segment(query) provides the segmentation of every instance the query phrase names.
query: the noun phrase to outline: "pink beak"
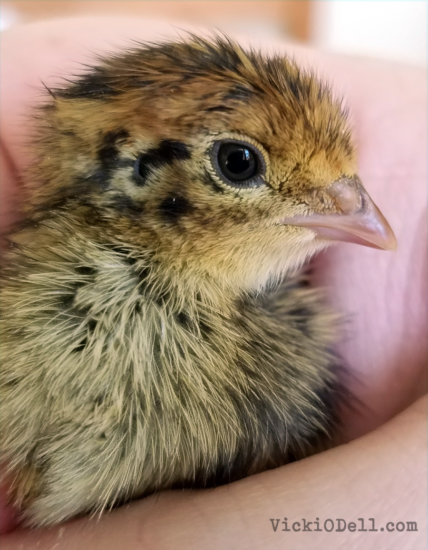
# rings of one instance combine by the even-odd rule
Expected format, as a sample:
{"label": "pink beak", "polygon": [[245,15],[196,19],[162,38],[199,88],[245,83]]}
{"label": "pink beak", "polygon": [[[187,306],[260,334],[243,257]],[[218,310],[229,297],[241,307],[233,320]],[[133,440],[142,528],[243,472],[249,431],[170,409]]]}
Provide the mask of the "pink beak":
{"label": "pink beak", "polygon": [[358,175],[350,178],[343,178],[333,183],[327,191],[334,200],[342,212],[335,214],[310,214],[306,216],[298,216],[284,219],[281,223],[286,224],[307,227],[316,232],[319,237],[328,240],[351,242],[375,248],[387,250],[395,250],[397,245],[395,236],[389,224],[362,185]]}

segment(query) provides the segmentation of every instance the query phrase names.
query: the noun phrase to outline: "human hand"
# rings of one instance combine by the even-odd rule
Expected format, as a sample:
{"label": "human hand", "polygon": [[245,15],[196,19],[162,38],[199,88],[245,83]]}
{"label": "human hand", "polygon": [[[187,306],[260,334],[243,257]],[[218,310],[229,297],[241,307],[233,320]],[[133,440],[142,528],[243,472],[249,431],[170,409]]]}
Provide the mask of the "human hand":
{"label": "human hand", "polygon": [[[352,111],[360,159],[360,175],[365,186],[395,230],[399,247],[397,253],[384,253],[351,245],[340,245],[319,257],[315,267],[318,280],[327,287],[336,309],[349,316],[349,334],[339,351],[358,381],[351,388],[366,407],[345,413],[344,421],[346,438],[351,439],[378,427],[425,392],[424,369],[426,355],[425,300],[426,236],[425,227],[425,77],[421,71],[391,64],[323,55],[310,50],[275,44],[275,49],[294,53],[301,63],[316,67],[343,92]],[[285,541],[281,536],[267,540],[270,517],[282,517],[285,502],[290,514],[312,517],[323,514],[327,500],[332,499],[327,510],[344,517],[343,502],[352,486],[344,482],[341,493],[333,483],[339,465],[347,472],[386,474],[388,470],[377,471],[378,465],[394,456],[389,475],[400,476],[398,467],[409,459],[407,448],[414,444],[419,459],[424,450],[420,433],[423,417],[410,410],[392,423],[349,447],[341,447],[322,455],[209,492],[167,493],[158,498],[140,501],[103,518],[100,522],[81,520],[41,533],[14,534],[3,539],[3,548],[30,547],[40,540],[57,548],[94,547],[158,548],[178,548],[240,547],[273,548]],[[44,23],[16,29],[3,35],[2,64],[2,157],[3,223],[7,225],[19,199],[19,182],[28,159],[24,141],[27,126],[21,115],[23,108],[32,104],[37,94],[33,88],[53,74],[67,75],[76,60],[87,61],[87,49],[101,51],[127,42],[114,37],[149,39],[172,33],[170,26],[149,26],[147,21],[99,19]],[[395,493],[382,484],[382,475],[373,475],[377,498],[391,500]],[[313,536],[312,548],[331,547],[332,539]],[[308,547],[308,539],[298,533],[292,545]],[[384,434],[401,438],[397,450]],[[168,540],[172,525],[181,531]],[[408,487],[415,481],[415,472],[409,472]],[[227,544],[221,539],[226,533],[232,536]],[[370,500],[370,492],[360,496]],[[216,521],[211,525],[207,514]],[[360,510],[357,498],[354,509]]]}

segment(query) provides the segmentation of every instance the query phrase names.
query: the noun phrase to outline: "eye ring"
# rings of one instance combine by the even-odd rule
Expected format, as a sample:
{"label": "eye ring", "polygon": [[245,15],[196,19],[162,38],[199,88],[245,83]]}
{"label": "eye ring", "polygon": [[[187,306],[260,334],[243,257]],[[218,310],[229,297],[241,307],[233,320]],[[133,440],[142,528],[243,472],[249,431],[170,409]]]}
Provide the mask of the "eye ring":
{"label": "eye ring", "polygon": [[217,176],[227,185],[236,189],[250,189],[259,187],[265,183],[263,177],[266,172],[266,162],[263,155],[256,146],[244,140],[226,138],[224,139],[215,141],[211,150],[211,162]]}

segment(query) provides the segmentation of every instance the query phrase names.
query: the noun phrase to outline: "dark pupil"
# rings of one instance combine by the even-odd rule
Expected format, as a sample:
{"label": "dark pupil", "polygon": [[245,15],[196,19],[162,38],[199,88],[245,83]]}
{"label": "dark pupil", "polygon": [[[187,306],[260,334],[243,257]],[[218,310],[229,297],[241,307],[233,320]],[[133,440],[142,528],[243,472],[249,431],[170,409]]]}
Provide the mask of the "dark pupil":
{"label": "dark pupil", "polygon": [[250,153],[247,149],[243,149],[230,153],[227,158],[226,163],[228,170],[234,174],[240,174],[247,171],[250,167],[251,157]]}
{"label": "dark pupil", "polygon": [[254,176],[257,172],[257,164],[256,157],[250,149],[244,146],[235,144],[223,144],[219,150],[219,165],[224,175],[231,181],[244,181]]}

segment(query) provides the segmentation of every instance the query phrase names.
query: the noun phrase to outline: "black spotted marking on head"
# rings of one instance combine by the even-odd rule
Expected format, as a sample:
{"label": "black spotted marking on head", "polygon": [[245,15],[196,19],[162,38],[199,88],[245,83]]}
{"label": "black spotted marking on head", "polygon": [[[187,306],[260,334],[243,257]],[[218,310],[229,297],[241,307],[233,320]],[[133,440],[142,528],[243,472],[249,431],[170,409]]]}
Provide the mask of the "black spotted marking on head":
{"label": "black spotted marking on head", "polygon": [[124,127],[116,130],[107,132],[103,135],[99,149],[97,154],[99,162],[100,168],[91,175],[90,180],[105,189],[109,186],[114,171],[125,166],[131,168],[134,164],[133,159],[119,159],[119,149],[118,145],[125,142],[129,137],[129,133]]}
{"label": "black spotted marking on head", "polygon": [[135,219],[139,218],[143,215],[145,206],[144,202],[140,201],[135,201],[129,196],[122,193],[114,195],[109,198],[109,205],[115,209],[118,212]]}
{"label": "black spotted marking on head", "polygon": [[204,109],[204,112],[233,112],[234,110],[233,108],[223,105],[217,105],[219,106],[215,106]]}
{"label": "black spotted marking on head", "polygon": [[157,156],[163,160],[163,162],[170,163],[176,160],[187,160],[191,158],[190,152],[188,146],[182,142],[177,141],[173,140],[162,140],[159,147],[156,151]]}
{"label": "black spotted marking on head", "polygon": [[190,151],[187,145],[178,141],[165,139],[161,141],[159,147],[150,149],[146,152],[139,156],[136,166],[136,175],[135,180],[138,186],[142,186],[147,183],[147,179],[154,170],[163,166],[171,164],[175,161],[181,161],[190,159],[191,157]]}
{"label": "black spotted marking on head", "polygon": [[152,157],[150,153],[146,153],[139,156],[136,163],[135,167],[134,176],[135,183],[139,186],[143,186],[147,183],[147,179],[152,172],[156,168],[157,164],[156,160]]}
{"label": "black spotted marking on head", "polygon": [[189,202],[186,198],[178,196],[174,197],[170,196],[172,197],[168,197],[161,202],[158,207],[160,213],[163,219],[169,223],[175,223],[184,216],[191,214],[194,210],[194,208]]}
{"label": "black spotted marking on head", "polygon": [[104,168],[112,168],[114,164],[117,159],[119,151],[117,145],[122,142],[122,143],[128,139],[130,134],[126,129],[121,128],[117,130],[107,132],[103,137],[101,146],[98,152],[98,158]]}
{"label": "black spotted marking on head", "polygon": [[107,75],[105,70],[101,68],[95,68],[89,73],[78,78],[75,82],[71,82],[69,86],[62,89],[58,89],[54,90],[55,96],[66,99],[79,99],[108,100],[118,96],[123,92],[118,88],[114,87],[112,79]]}

